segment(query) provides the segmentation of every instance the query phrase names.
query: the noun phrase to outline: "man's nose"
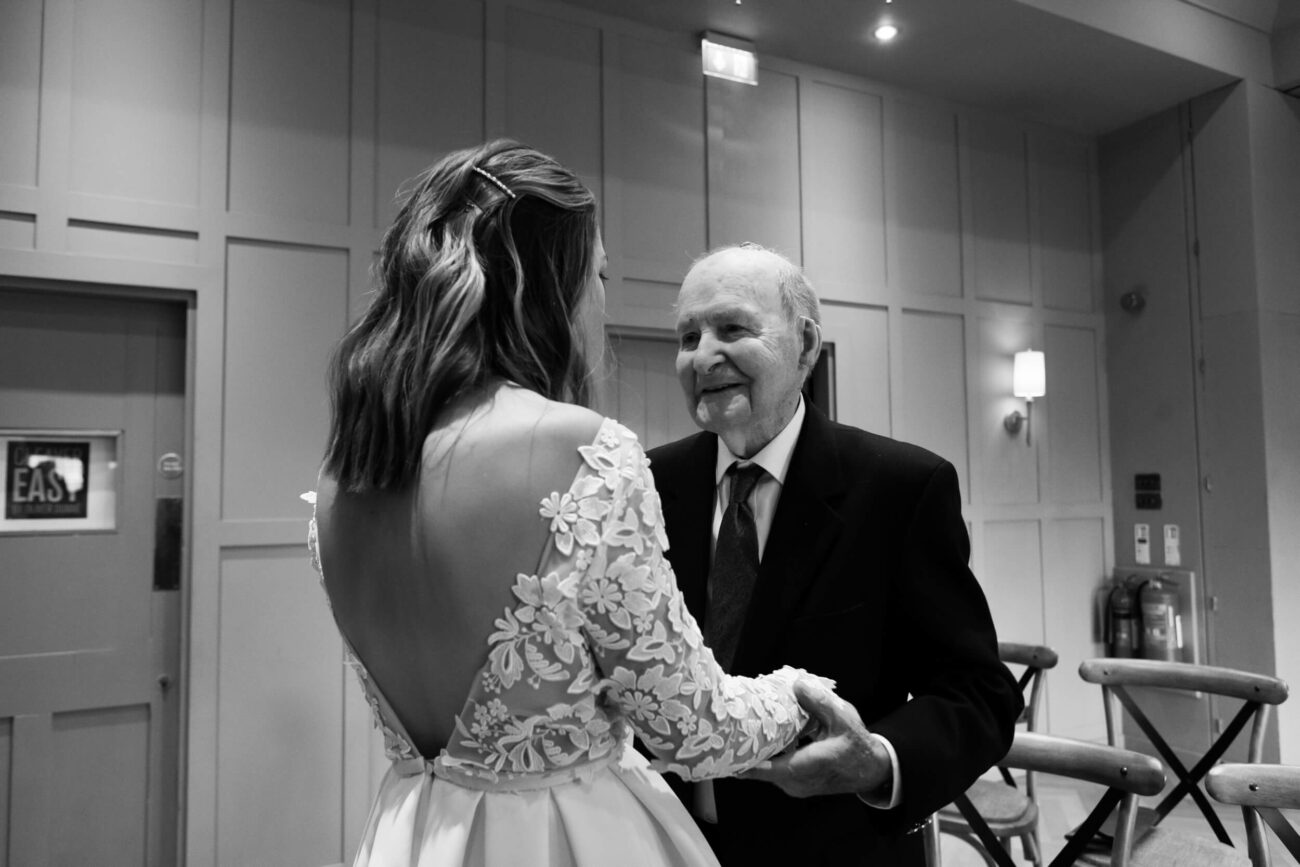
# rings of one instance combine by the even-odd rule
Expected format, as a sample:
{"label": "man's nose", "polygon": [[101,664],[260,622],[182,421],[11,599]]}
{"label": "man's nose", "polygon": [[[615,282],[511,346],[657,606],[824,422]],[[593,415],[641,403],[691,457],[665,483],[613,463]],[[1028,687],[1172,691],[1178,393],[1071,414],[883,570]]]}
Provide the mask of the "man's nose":
{"label": "man's nose", "polygon": [[721,350],[722,344],[708,331],[701,333],[692,358],[694,369],[699,373],[709,373],[725,360]]}

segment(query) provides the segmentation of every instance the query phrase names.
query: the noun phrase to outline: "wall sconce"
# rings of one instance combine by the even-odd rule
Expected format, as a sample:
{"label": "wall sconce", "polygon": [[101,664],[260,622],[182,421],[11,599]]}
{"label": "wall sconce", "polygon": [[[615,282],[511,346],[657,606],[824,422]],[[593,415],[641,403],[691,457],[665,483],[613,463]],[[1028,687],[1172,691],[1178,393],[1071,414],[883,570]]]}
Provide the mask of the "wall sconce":
{"label": "wall sconce", "polygon": [[1045,396],[1045,360],[1043,352],[1031,350],[1015,352],[1013,374],[1013,393],[1016,397],[1026,399],[1026,413],[1022,415],[1017,409],[1004,418],[1004,427],[1013,436],[1018,434],[1023,423],[1026,431],[1026,445],[1031,445],[1031,425],[1033,398]]}
{"label": "wall sconce", "polygon": [[705,75],[751,85],[757,85],[757,60],[752,43],[736,38],[712,32],[705,32],[701,40],[702,70]]}

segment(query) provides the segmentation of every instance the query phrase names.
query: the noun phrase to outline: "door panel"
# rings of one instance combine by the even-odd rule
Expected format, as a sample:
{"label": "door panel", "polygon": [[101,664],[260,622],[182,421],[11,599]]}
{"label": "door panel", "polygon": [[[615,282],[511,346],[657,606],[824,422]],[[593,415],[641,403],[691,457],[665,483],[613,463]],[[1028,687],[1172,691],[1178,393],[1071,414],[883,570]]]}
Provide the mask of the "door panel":
{"label": "door panel", "polygon": [[185,310],[182,304],[0,287],[0,430],[25,432],[117,432],[115,527],[109,530],[0,532],[0,726],[6,760],[0,763],[0,838],[0,865],[7,850],[9,864],[168,864],[176,861],[178,698],[180,592],[153,590],[156,498],[183,495],[182,478],[163,479],[156,470],[159,456],[169,451],[184,455]]}

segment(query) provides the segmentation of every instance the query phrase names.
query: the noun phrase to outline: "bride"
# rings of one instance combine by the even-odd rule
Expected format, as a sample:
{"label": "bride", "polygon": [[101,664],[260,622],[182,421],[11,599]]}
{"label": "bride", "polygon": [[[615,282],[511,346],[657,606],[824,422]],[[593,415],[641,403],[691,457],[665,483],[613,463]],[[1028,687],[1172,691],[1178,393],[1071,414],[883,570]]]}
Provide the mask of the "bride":
{"label": "bride", "polygon": [[499,140],[450,155],[421,175],[384,240],[372,304],[336,349],[331,368],[332,421],[311,530],[312,551],[337,623],[380,727],[391,763],[364,830],[355,865],[717,864],[690,815],[630,741],[637,735],[660,769],[694,780],[740,774],[787,748],[809,721],[792,694],[817,680],[789,668],[756,679],[723,675],[684,604],[663,551],[668,545],[648,461],[631,430],[586,408],[592,364],[603,352],[605,258],[592,195],[571,172],[533,148]]}

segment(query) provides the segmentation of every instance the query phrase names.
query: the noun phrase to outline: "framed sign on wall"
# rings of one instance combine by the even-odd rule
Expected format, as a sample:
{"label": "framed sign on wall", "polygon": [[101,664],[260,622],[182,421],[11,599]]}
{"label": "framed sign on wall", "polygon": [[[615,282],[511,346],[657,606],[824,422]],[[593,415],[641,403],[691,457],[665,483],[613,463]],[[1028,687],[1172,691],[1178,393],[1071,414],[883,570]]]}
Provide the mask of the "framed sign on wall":
{"label": "framed sign on wall", "polygon": [[116,529],[116,507],[119,481],[118,450],[120,431],[26,430],[0,430],[0,456],[3,460],[3,508],[0,512],[0,533],[24,533],[110,531]]}

